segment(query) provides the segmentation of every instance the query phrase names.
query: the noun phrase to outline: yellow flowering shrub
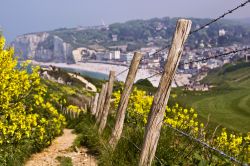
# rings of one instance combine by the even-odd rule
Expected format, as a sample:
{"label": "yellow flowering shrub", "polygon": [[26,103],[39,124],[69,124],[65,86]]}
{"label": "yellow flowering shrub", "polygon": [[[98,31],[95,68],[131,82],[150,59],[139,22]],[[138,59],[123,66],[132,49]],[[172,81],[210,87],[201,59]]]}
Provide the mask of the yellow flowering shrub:
{"label": "yellow flowering shrub", "polygon": [[[153,97],[151,96],[146,95],[146,93],[145,91],[137,90],[137,88],[135,88],[132,92],[130,96],[127,111],[127,116],[126,120],[132,123],[138,124],[139,123],[146,124],[147,120],[147,116],[149,112],[153,101]],[[114,102],[115,108],[117,108],[120,100],[120,91],[117,91],[113,93],[114,98],[115,98]]]}
{"label": "yellow flowering shrub", "polygon": [[81,109],[77,106],[73,105],[68,105],[70,106],[67,106],[68,111],[76,113],[79,113],[83,111],[84,112],[86,111]]}
{"label": "yellow flowering shrub", "polygon": [[[170,108],[171,107],[166,107],[164,122],[165,124],[171,127],[182,131],[188,134],[191,138],[195,138],[204,143],[209,145],[210,147],[215,148],[240,161],[246,162],[250,163],[250,132],[244,136],[241,134],[231,134],[224,129],[216,136],[213,136],[212,132],[207,130],[204,124],[200,122],[198,118],[198,114],[193,108],[187,109],[176,104]],[[145,91],[142,91],[135,88],[132,92],[129,99],[129,104],[128,104],[126,121],[129,123],[142,124],[143,126],[146,124],[148,115],[153,101],[153,96],[147,95]],[[183,136],[177,133],[176,133],[174,137],[175,138],[169,146],[172,147],[174,143],[176,146],[182,146],[181,141],[183,140]],[[115,108],[117,108],[120,100],[120,91],[118,91],[113,93],[114,101]],[[201,149],[201,154],[203,153],[206,159],[204,148]],[[216,163],[223,164],[223,160],[220,160]]]}
{"label": "yellow flowering shrub", "polygon": [[0,147],[7,144],[18,143],[24,140],[31,140],[35,141],[39,145],[43,145],[62,132],[62,128],[65,124],[65,119],[63,115],[59,114],[56,108],[51,104],[50,99],[45,97],[47,93],[47,87],[40,83],[39,71],[39,67],[32,68],[32,72],[28,73],[29,62],[22,63],[20,67],[18,67],[18,63],[14,56],[14,48],[9,48],[5,49],[5,39],[0,36]]}

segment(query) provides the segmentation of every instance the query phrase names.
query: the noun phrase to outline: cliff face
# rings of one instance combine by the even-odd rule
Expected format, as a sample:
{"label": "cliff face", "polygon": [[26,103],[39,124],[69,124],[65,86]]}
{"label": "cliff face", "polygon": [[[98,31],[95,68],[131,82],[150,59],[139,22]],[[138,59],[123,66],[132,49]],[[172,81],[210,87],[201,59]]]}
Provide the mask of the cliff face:
{"label": "cliff face", "polygon": [[15,48],[17,55],[21,60],[32,59],[41,62],[52,62],[71,63],[75,63],[72,53],[73,49],[70,44],[66,43],[60,38],[57,36],[50,35],[49,33],[44,32],[42,33],[37,33],[24,35],[17,37],[13,43],[12,44]]}

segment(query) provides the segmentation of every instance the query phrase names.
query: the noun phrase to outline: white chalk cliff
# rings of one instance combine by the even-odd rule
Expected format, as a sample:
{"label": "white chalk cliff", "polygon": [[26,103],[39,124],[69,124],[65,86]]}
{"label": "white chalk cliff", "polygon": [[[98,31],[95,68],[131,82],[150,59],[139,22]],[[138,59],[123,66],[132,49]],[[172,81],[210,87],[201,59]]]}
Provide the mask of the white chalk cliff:
{"label": "white chalk cliff", "polygon": [[46,32],[42,32],[40,33],[28,34],[19,36],[16,38],[12,44],[14,46],[16,51],[16,55],[22,60],[31,59],[41,62],[52,62],[71,63],[75,63],[74,58],[72,54],[73,49],[70,44],[69,44],[65,42],[60,38],[58,36],[52,35]]}

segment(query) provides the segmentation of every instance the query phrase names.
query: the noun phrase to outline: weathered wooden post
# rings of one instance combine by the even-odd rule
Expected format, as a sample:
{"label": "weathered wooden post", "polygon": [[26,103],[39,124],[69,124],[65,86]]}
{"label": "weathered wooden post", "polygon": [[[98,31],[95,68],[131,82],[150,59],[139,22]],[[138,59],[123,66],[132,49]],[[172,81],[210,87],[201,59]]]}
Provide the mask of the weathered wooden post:
{"label": "weathered wooden post", "polygon": [[147,125],[145,131],[142,149],[140,156],[139,166],[147,166],[151,165],[153,158],[154,158],[158,142],[160,136],[160,132],[162,125],[165,111],[169,96],[170,95],[171,85],[174,75],[179,63],[185,42],[187,38],[191,28],[191,21],[189,20],[181,19],[177,21],[176,31],[172,40],[172,45],[170,49],[168,57],[167,62],[164,67],[164,71],[162,76],[160,82],[158,89],[154,97],[153,104],[150,111],[148,118]]}
{"label": "weathered wooden post", "polygon": [[96,93],[96,94],[93,101],[92,102],[91,110],[91,114],[94,115],[96,114],[97,104],[99,96],[99,93]]}
{"label": "weathered wooden post", "polygon": [[93,98],[93,95],[88,102],[88,106],[90,109],[91,111],[91,106]]}
{"label": "weathered wooden post", "polygon": [[100,123],[101,118],[103,111],[104,104],[106,96],[108,85],[108,83],[105,83],[104,90],[101,100],[99,107],[98,115],[97,118],[96,125]]}
{"label": "weathered wooden post", "polygon": [[78,111],[77,114],[77,118],[81,117],[80,116],[80,112],[82,111]]}
{"label": "weathered wooden post", "polygon": [[100,94],[98,99],[96,112],[95,116],[96,120],[99,114],[100,108],[100,106],[105,92],[106,86],[106,84],[103,84],[102,87]]}
{"label": "weathered wooden post", "polygon": [[68,112],[66,107],[65,110],[65,116],[68,116]]}
{"label": "weathered wooden post", "polygon": [[70,109],[69,112],[70,119],[73,119],[73,113]]}
{"label": "weathered wooden post", "polygon": [[88,111],[88,108],[86,103],[85,102],[84,107],[85,111]]}
{"label": "weathered wooden post", "polygon": [[112,132],[111,138],[110,138],[109,143],[113,149],[114,148],[118,142],[120,138],[122,133],[125,116],[128,103],[130,94],[132,90],[132,88],[135,78],[139,65],[140,61],[143,55],[137,52],[136,52],[131,63],[129,71],[125,82],[125,86],[123,91],[121,97],[118,108],[116,117],[116,121],[115,126]]}
{"label": "weathered wooden post", "polygon": [[115,78],[115,71],[110,71],[109,78],[109,79],[106,95],[105,99],[104,106],[101,117],[100,122],[99,129],[98,131],[100,135],[103,131],[106,125],[107,120],[109,112],[110,105],[111,95],[112,97],[113,86]]}

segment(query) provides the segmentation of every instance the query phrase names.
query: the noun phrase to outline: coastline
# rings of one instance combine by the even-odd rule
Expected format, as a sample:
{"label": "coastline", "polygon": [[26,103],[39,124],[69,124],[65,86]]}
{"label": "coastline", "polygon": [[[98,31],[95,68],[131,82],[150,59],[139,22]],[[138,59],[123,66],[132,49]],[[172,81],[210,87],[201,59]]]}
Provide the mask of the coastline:
{"label": "coastline", "polygon": [[[80,63],[72,64],[60,63],[48,62],[50,63],[38,62],[33,60],[32,63],[32,64],[42,66],[51,66],[49,65],[55,66],[61,68],[67,68],[71,69],[80,70],[91,72],[101,73],[102,74],[109,75],[109,71],[113,69],[116,73],[117,74],[127,69],[127,67],[118,65],[107,64],[97,63]],[[157,72],[149,69],[139,69],[136,76],[135,81],[135,82],[139,80],[139,79],[143,79],[152,75],[153,74]],[[176,87],[177,86],[176,84],[177,81],[178,86],[181,86],[188,83],[189,81],[188,76],[178,74],[175,78],[176,78],[176,82],[174,80],[172,87]],[[156,87],[159,85],[160,77],[160,75],[158,75],[151,78],[149,78],[150,82]],[[126,71],[118,76],[116,80],[121,81],[125,82],[128,72],[129,71]]]}

